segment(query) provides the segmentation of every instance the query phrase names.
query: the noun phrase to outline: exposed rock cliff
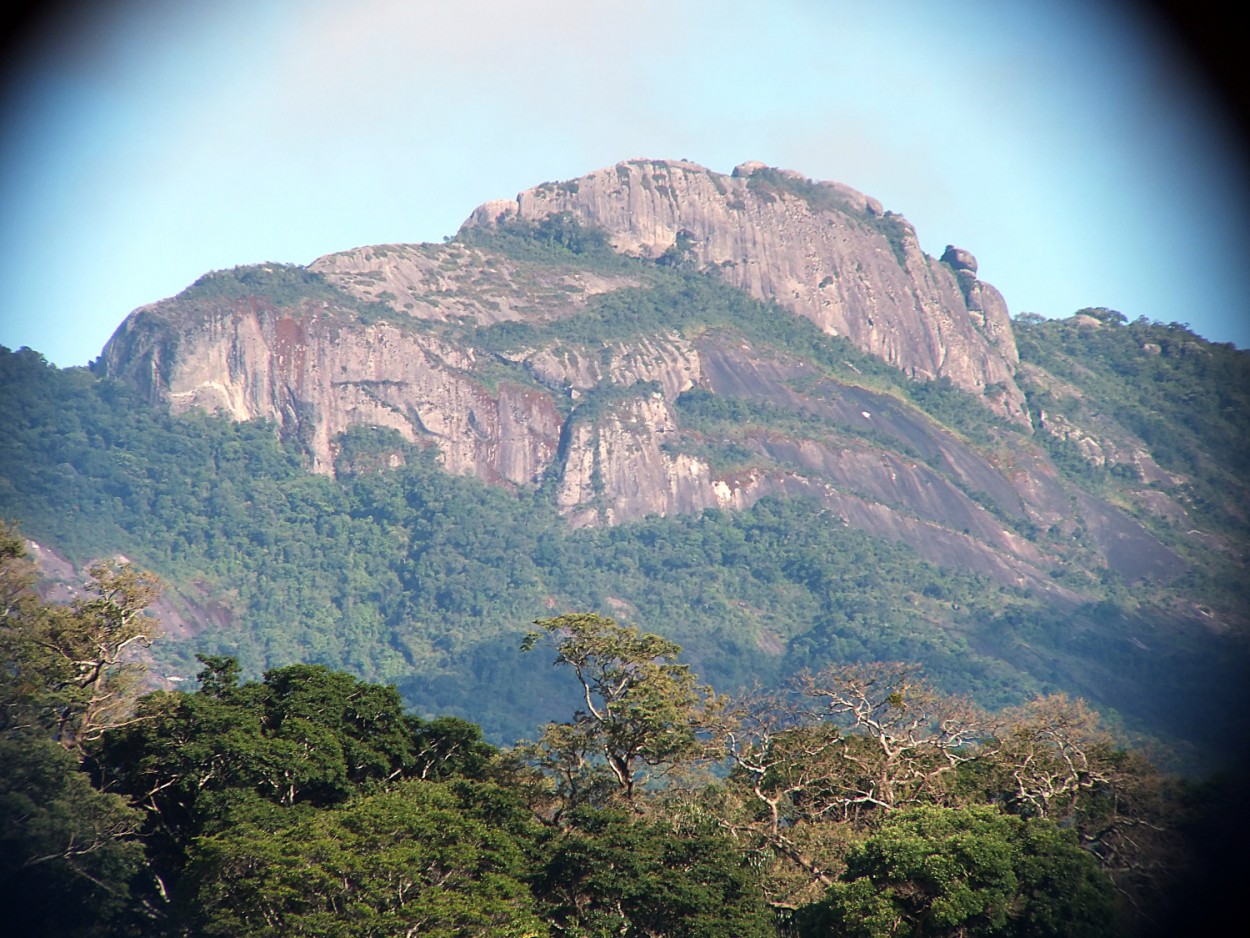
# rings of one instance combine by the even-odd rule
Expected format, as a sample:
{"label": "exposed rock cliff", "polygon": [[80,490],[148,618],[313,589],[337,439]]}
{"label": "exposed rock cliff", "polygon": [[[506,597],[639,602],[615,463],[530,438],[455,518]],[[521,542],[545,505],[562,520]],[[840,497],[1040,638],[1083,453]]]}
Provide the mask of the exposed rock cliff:
{"label": "exposed rock cliff", "polygon": [[793,172],[745,162],[727,176],[688,162],[638,160],[621,163],[567,183],[545,184],[519,194],[514,201],[487,202],[471,215],[466,227],[491,227],[515,221],[535,221],[564,212],[607,231],[615,250],[642,256],[667,259],[715,271],[736,286],[809,318],[829,334],[846,336],[858,346],[918,378],[947,377],[957,385],[979,393],[991,385],[1002,390],[992,403],[1008,418],[1027,423],[1023,396],[1013,381],[1017,357],[1006,304],[997,289],[976,279],[976,263],[969,253],[952,249],[939,262],[921,252],[913,227],[902,216],[884,211],[880,203],[838,183],[814,182]]}
{"label": "exposed rock cliff", "polygon": [[[1017,355],[1007,309],[996,289],[976,279],[976,258],[952,246],[939,262],[921,252],[910,224],[854,190],[749,163],[724,176],[686,162],[628,162],[568,183],[544,185],[474,211],[466,232],[524,231],[563,214],[610,238],[614,250],[662,262],[595,265],[568,251],[509,251],[480,238],[435,245],[383,245],[326,255],[306,268],[263,266],[209,275],[179,296],[132,312],[103,351],[103,366],[179,412],[197,408],[220,411],[237,420],[269,419],[306,448],[316,471],[333,473],[339,434],[356,424],[392,428],[407,439],[437,448],[446,469],[517,487],[546,486],[571,525],[612,524],[715,507],[738,510],[767,495],[812,495],[849,525],[910,543],[927,559],[970,568],[1004,582],[1077,598],[1051,576],[1057,555],[1027,536],[1039,529],[1071,534],[1078,511],[1106,558],[1133,575],[1168,575],[1180,562],[1128,516],[1091,498],[1078,503],[1036,449],[979,448],[850,365],[842,373],[779,349],[753,345],[729,325],[688,330],[641,327],[620,338],[564,338],[566,325],[613,291],[647,287],[661,269],[674,267],[696,289],[693,271],[711,271],[758,298],[775,302],[919,379],[945,378],[971,393],[959,406],[991,409],[1015,427],[1013,439],[1028,440],[1028,411],[1015,379]],[[746,417],[731,425],[690,417],[683,408],[695,392],[739,405]]]}
{"label": "exposed rock cliff", "polygon": [[505,381],[492,393],[472,373],[477,357],[473,348],[457,347],[432,334],[405,329],[388,322],[346,324],[341,310],[325,307],[278,308],[261,299],[185,305],[176,300],[145,308],[130,316],[107,346],[103,357],[111,373],[129,376],[177,413],[197,408],[223,412],[237,420],[268,419],[299,439],[309,451],[315,471],[332,472],[336,437],[354,424],[393,428],[409,440],[425,440],[438,447],[448,471],[477,474],[487,480],[526,484],[537,480],[555,456],[562,420],[550,396]]}

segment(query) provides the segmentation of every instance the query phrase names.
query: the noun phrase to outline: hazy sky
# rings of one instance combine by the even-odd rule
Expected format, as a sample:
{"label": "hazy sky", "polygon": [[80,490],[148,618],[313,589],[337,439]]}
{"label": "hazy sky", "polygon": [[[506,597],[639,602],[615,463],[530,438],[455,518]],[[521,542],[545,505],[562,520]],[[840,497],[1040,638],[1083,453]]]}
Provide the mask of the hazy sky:
{"label": "hazy sky", "polygon": [[322,254],[370,243],[441,241],[481,202],[637,157],[690,159],[721,172],[752,159],[855,186],[914,222],[924,249],[938,256],[952,242],[976,254],[982,277],[1001,288],[1011,309],[1062,317],[1084,306],[1109,306],[1135,317],[1185,322],[1212,339],[1250,346],[1246,289],[1248,179],[1240,145],[1172,37],[1118,3],[1017,0],[853,0],[718,0],[339,0],[150,0],[65,7],[40,36],[26,36],[10,62],[0,110],[0,345],[33,347],[61,366],[87,363],[131,309],[176,293],[209,270],[265,261],[308,263]]}

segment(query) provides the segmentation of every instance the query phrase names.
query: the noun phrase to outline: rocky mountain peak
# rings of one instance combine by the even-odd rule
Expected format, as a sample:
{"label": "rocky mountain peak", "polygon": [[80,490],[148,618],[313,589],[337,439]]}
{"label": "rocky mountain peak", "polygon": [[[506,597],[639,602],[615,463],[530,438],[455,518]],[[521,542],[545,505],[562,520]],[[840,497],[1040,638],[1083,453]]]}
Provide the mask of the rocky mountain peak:
{"label": "rocky mountain peak", "polygon": [[[910,223],[859,191],[756,163],[743,163],[727,176],[690,162],[633,160],[566,182],[545,184],[474,210],[458,238],[444,244],[378,245],[330,254],[305,267],[262,265],[207,275],[182,294],[132,312],[105,347],[101,366],[174,410],[214,409],[236,420],[269,419],[309,453],[315,472],[334,473],[342,433],[358,426],[385,428],[436,452],[445,470],[517,489],[544,490],[571,526],[614,524],[713,508],[741,510],[768,496],[813,498],[849,526],[911,544],[933,562],[954,562],[1004,583],[1055,592],[1045,551],[1020,532],[1069,530],[1073,501],[1051,464],[1027,446],[1006,466],[993,440],[1029,428],[1011,323],[999,292],[979,279],[973,254],[952,245],[938,261],[922,252]],[[1175,568],[1177,558],[1117,508],[1088,499],[1081,507],[1086,529],[1116,545],[1132,544],[1133,576]],[[579,231],[594,247],[588,254],[544,239],[543,231]],[[851,343],[819,341],[803,319]],[[910,381],[943,378],[972,395]]]}
{"label": "rocky mountain peak", "polygon": [[841,183],[814,181],[797,172],[747,161],[727,176],[687,161],[629,160],[566,182],[546,183],[520,193],[511,201],[489,201],[473,212],[461,230],[540,221],[564,213],[606,232],[613,248],[622,253],[679,263],[716,274],[759,299],[773,301],[919,379],[947,378],[960,387],[979,394],[991,387],[997,392],[986,404],[1017,423],[1028,424],[1023,396],[1013,379],[1018,359],[1006,303],[995,287],[976,278],[976,261],[969,252],[952,248],[938,261],[921,251],[913,226],[902,216],[885,210],[881,203]]}

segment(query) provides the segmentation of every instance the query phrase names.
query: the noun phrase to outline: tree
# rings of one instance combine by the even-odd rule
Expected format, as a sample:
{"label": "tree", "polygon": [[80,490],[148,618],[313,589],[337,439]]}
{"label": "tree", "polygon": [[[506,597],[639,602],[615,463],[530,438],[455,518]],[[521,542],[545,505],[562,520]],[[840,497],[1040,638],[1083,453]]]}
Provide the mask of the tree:
{"label": "tree", "polygon": [[548,930],[535,913],[533,899],[525,884],[527,841],[538,833],[523,807],[506,792],[484,783],[409,781],[393,791],[362,797],[338,808],[293,813],[277,825],[241,824],[195,840],[188,873],[190,906],[196,923],[204,935],[303,936],[395,936],[537,938]]}
{"label": "tree", "polygon": [[204,819],[207,810],[194,802],[213,793],[247,792],[284,807],[300,804],[330,806],[404,778],[440,779],[452,776],[481,776],[494,753],[476,726],[450,717],[427,722],[405,713],[395,687],[371,684],[318,665],[294,665],[267,671],[262,682],[237,683],[238,663],[229,658],[205,657],[199,692],[152,693],[141,701],[136,722],[109,734],[97,758],[98,769],[112,787],[128,793],[165,818],[162,824],[180,827],[183,812]]}
{"label": "tree", "polygon": [[938,693],[922,680],[913,666],[875,663],[845,666],[799,675],[787,693],[751,694],[725,705],[718,715],[714,736],[731,769],[718,810],[722,822],[759,854],[767,891],[778,906],[789,907],[811,901],[814,890],[830,887],[842,866],[849,839],[888,813],[910,805],[955,802],[956,770],[984,752],[975,744],[987,725],[978,712],[963,700]]}
{"label": "tree", "polygon": [[841,729],[814,712],[808,699],[790,694],[756,692],[731,700],[718,715],[713,733],[716,748],[729,761],[730,771],[714,813],[745,849],[756,856],[768,897],[783,908],[813,900],[812,889],[826,890],[839,868],[847,834],[834,822],[847,820],[846,811],[827,794],[838,791],[847,767],[840,756]]}
{"label": "tree", "polygon": [[1027,816],[1068,817],[1083,795],[1107,788],[1112,782],[1115,747],[1109,734],[1101,728],[1098,715],[1081,700],[1073,700],[1063,695],[1053,695],[1036,699],[1005,716],[996,756],[991,760],[1002,800],[1012,812]]}
{"label": "tree", "polygon": [[721,708],[714,735],[719,748],[731,765],[720,810],[721,821],[759,852],[769,895],[782,907],[811,900],[813,890],[830,887],[842,865],[847,843],[853,832],[879,821],[881,815],[909,805],[949,801],[956,768],[974,757],[982,719],[966,702],[936,692],[909,666],[876,663],[838,667],[799,675],[787,692],[748,695]]}
{"label": "tree", "polygon": [[556,836],[533,884],[543,913],[561,935],[688,938],[763,938],[776,935],[772,914],[747,860],[735,842],[710,825],[684,827],[641,819],[635,813],[581,805],[570,812],[567,826]]}
{"label": "tree", "polygon": [[64,747],[81,758],[88,745],[99,740],[105,731],[128,720],[139,689],[142,665],[135,660],[131,649],[150,644],[159,632],[159,623],[144,612],[160,592],[157,579],[126,564],[100,563],[91,567],[87,596],[67,606],[38,602],[29,589],[27,574],[11,569],[23,555],[15,550],[11,534],[3,537],[4,584],[4,615],[0,623],[0,653],[3,657],[2,697],[18,709],[5,720],[8,725],[39,726]]}
{"label": "tree", "polygon": [[548,725],[538,744],[539,759],[568,785],[571,795],[593,790],[595,774],[602,766],[623,798],[632,801],[640,785],[646,782],[645,768],[665,769],[697,752],[697,731],[706,710],[716,704],[709,688],[697,686],[688,666],[672,662],[682,649],[673,642],[594,614],[570,614],[534,622],[542,630],[528,633],[522,647],[528,652],[546,632],[556,651],[555,664],[571,667],[581,687],[585,709],[577,711],[570,723]]}
{"label": "tree", "polygon": [[937,692],[920,677],[915,666],[876,663],[835,668],[800,678],[801,692],[821,703],[831,721],[845,729],[837,740],[842,760],[855,769],[839,778],[840,791],[835,795],[845,807],[869,806],[887,810],[942,798],[942,789],[959,765],[982,754],[975,744],[989,731],[984,717],[969,702]]}
{"label": "tree", "polygon": [[320,666],[295,665],[266,672],[263,682],[238,683],[238,664],[231,658],[204,657],[198,692],[154,692],[141,700],[134,721],[107,734],[92,763],[106,788],[125,795],[146,811],[144,830],[151,884],[149,902],[174,916],[185,897],[183,874],[197,838],[211,837],[237,826],[271,827],[296,812],[335,808],[360,797],[392,789],[409,779],[435,780],[486,775],[495,752],[475,726],[450,717],[427,722],[405,713],[396,688],[370,684]]}
{"label": "tree", "polygon": [[997,740],[981,760],[975,776],[982,786],[982,797],[1021,817],[1049,818],[1073,831],[1137,915],[1150,917],[1174,888],[1186,862],[1181,825],[1192,808],[1176,781],[1165,776],[1140,753],[1123,749],[1102,726],[1098,714],[1080,700],[1051,694],[1003,714]]}
{"label": "tree", "polygon": [[7,522],[0,520],[0,622],[7,628],[11,619],[19,618],[23,609],[33,598],[31,587],[34,580],[34,567],[26,558],[26,550],[22,539],[15,528]]}
{"label": "tree", "polygon": [[25,544],[15,528],[0,520],[0,728],[7,732],[32,727],[38,723],[39,707],[33,700],[42,688],[28,663],[31,656],[28,633],[35,617],[41,614],[42,606],[32,588],[35,578],[34,565],[27,560]]}
{"label": "tree", "polygon": [[0,734],[0,905],[5,911],[5,929],[25,936],[62,936],[102,934],[108,924],[124,916],[131,905],[130,880],[142,867],[143,848],[136,838],[143,816],[118,795],[98,791],[73,755],[51,740],[31,732]]}
{"label": "tree", "polygon": [[602,252],[609,248],[608,234],[604,229],[584,222],[570,212],[562,211],[545,217],[534,227],[534,238],[550,246],[557,245],[575,254],[584,254]]}
{"label": "tree", "polygon": [[25,546],[12,528],[0,523],[0,902],[7,911],[6,926],[26,935],[88,935],[101,933],[108,923],[124,915],[130,906],[129,880],[142,866],[142,848],[135,838],[143,818],[122,797],[98,790],[81,764],[88,749],[107,728],[123,723],[129,712],[132,673],[122,658],[127,647],[152,635],[152,622],[140,614],[151,598],[151,579],[128,569],[96,567],[89,597],[65,608],[43,602],[33,590],[34,570],[25,559]]}
{"label": "tree", "polygon": [[1115,913],[1111,887],[1092,857],[1080,849],[1073,835],[1044,820],[1013,817],[986,806],[955,808],[924,806],[888,814],[880,829],[850,850],[846,869],[823,901],[800,911],[800,935],[840,934],[853,938],[895,938],[921,934],[927,938],[993,936],[1028,938],[1101,938],[1113,932]]}

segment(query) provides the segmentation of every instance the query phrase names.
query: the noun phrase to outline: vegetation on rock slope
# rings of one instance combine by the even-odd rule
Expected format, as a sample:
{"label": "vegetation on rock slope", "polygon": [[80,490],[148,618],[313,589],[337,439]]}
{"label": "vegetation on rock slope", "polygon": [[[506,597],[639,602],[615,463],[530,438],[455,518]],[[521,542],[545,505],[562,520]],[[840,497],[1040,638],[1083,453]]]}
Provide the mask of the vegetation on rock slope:
{"label": "vegetation on rock slope", "polygon": [[[295,661],[315,662],[399,686],[408,705],[425,714],[449,713],[480,722],[494,741],[513,741],[561,705],[551,675],[519,664],[513,652],[524,623],[551,610],[604,609],[683,644],[699,672],[723,688],[778,681],[801,667],[879,658],[921,661],[937,684],[998,707],[1046,690],[1080,693],[1129,730],[1211,749],[1237,702],[1246,521],[1242,508],[1247,354],[1205,342],[1184,328],[1086,315],[1065,323],[1018,322],[1024,386],[1042,430],[1031,437],[995,419],[977,400],[943,382],[920,384],[800,320],[697,274],[619,257],[585,231],[548,220],[542,230],[472,235],[477,246],[543,263],[622,271],[644,286],[604,295],[559,324],[427,325],[480,349],[502,352],[553,342],[596,355],[603,342],[667,333],[733,335],[760,353],[802,362],[808,374],[795,388],[812,409],[691,390],[674,402],[681,433],[669,445],[731,471],[773,470],[802,476],[802,466],[776,462],[777,438],[883,453],[931,467],[1054,562],[1050,578],[1078,602],[995,584],[957,565],[926,562],[908,544],[871,537],[806,501],[766,499],[747,511],[647,520],[610,529],[570,531],[560,521],[546,486],[510,492],[441,473],[433,451],[363,427],[342,437],[337,479],[309,476],[296,443],[278,441],[270,427],[193,414],[175,419],[148,406],[120,383],[80,369],[54,370],[31,350],[0,353],[4,447],[0,449],[0,515],[20,520],[30,536],[80,562],[121,552],[163,575],[189,629],[156,653],[162,673],[187,679],[196,653],[234,655],[249,676]],[[1008,465],[1023,453],[1059,466],[1069,487],[1120,507],[1168,546],[1189,570],[1181,577],[1128,584],[1115,573],[1075,505],[1047,532],[949,471],[931,441],[939,431],[976,448],[990,464]],[[875,394],[921,433],[909,435],[847,424],[819,402],[861,392]],[[229,278],[231,291],[267,290],[284,303],[328,288],[287,268]],[[604,385],[575,404],[584,419],[641,390]],[[483,354],[483,380],[533,380],[516,367]],[[1088,440],[1116,441],[1117,449],[1091,451]],[[1193,722],[1184,715],[1197,706],[1212,718]]]}
{"label": "vegetation on rock slope", "polygon": [[[128,936],[296,935],[669,936],[964,935],[1140,935],[1218,923],[1200,875],[1215,867],[1193,863],[1201,796],[1115,744],[1084,705],[1056,695],[993,714],[935,690],[910,666],[869,664],[807,672],[778,692],[726,698],[698,685],[674,642],[588,613],[540,620],[526,648],[545,638],[579,699],[576,711],[542,729],[534,743],[503,752],[484,742],[476,725],[452,718],[422,719],[404,712],[397,691],[319,666],[298,664],[268,670],[261,681],[244,681],[233,657],[202,656],[198,689],[140,695],[120,681],[128,667],[113,655],[138,635],[155,638],[159,626],[143,613],[153,596],[151,579],[125,567],[98,571],[91,598],[66,608],[37,600],[19,539],[0,529],[0,691],[6,704],[0,730],[0,888],[12,926],[29,935]],[[84,643],[112,650],[92,676],[65,665]],[[101,716],[89,688],[115,687],[110,713]]]}
{"label": "vegetation on rock slope", "polygon": [[[362,426],[339,437],[335,478],[309,475],[300,440],[200,413],[173,418],[119,382],[84,369],[53,369],[33,350],[0,351],[0,516],[80,566],[121,553],[164,578],[167,638],[148,649],[154,580],[123,564],[96,565],[87,592],[65,607],[38,601],[11,531],[0,531],[0,865],[4,892],[27,934],[467,934],[518,935],[1099,934],[1171,923],[1151,895],[1187,896],[1186,852],[1230,831],[1231,810],[1195,814],[1196,794],[1124,745],[1137,737],[1191,771],[1226,754],[1244,722],[1250,356],[1189,331],[1093,308],[1059,323],[1023,315],[1014,327],[1034,432],[999,419],[985,401],[942,381],[917,382],[814,326],[695,270],[687,242],[651,262],[611,253],[606,236],[565,214],[464,233],[447,250],[516,262],[514,275],[595,273],[632,286],[586,299],[558,322],[413,321],[380,294],[369,300],[306,268],[264,264],[205,276],[160,315],[194,314],[258,299],[283,315],[332,315],[343,328],[384,319],[475,350],[469,377],[490,395],[506,382],[558,397],[563,416],[594,426],[659,385],[606,380],[579,392],[546,386],[524,356],[538,348],[608,367],[615,349],[669,339],[714,352],[732,347],[781,376],[762,396],[694,387],[668,401],[675,425],[663,452],[697,457],[723,476],[824,479],[794,452],[804,448],[870,457],[947,491],[985,526],[922,515],[921,502],[842,478],[840,495],[992,551],[1014,542],[1041,574],[1020,584],[900,538],[869,535],[816,498],[766,497],[749,507],[571,531],[555,508],[555,475],[508,490],[442,472],[435,447]],[[546,640],[561,667],[541,668],[518,650]],[[1025,508],[1019,492],[1047,489]]]}
{"label": "vegetation on rock slope", "polygon": [[[170,642],[157,654],[164,673],[188,677],[194,653],[235,655],[249,674],[299,660],[344,667],[366,679],[395,682],[418,713],[452,713],[482,723],[495,740],[512,740],[552,713],[553,676],[520,663],[513,653],[524,624],[549,609],[607,608],[684,644],[700,672],[725,688],[778,679],[799,667],[871,659],[919,660],[940,685],[998,706],[1044,690],[1071,690],[1123,715],[1133,729],[1206,741],[1177,717],[1176,701],[1197,701],[1217,712],[1234,687],[1218,676],[1237,644],[1203,632],[1169,632],[1173,624],[1113,601],[1061,611],[968,574],[923,562],[905,545],[873,539],[804,502],[765,500],[750,511],[653,520],[617,528],[569,531],[539,492],[515,494],[440,472],[430,455],[385,434],[358,431],[344,441],[343,470],[336,480],[308,475],[294,450],[278,442],[269,428],[201,415],[171,418],[134,399],[125,388],[80,370],[57,371],[30,351],[0,355],[6,392],[2,512],[21,519],[28,534],[77,558],[123,553],[182,587],[174,600],[228,603],[229,622]],[[398,452],[404,466],[373,469]],[[1154,648],[1143,656],[1133,639]],[[1166,703],[1153,691],[1169,688]]]}

